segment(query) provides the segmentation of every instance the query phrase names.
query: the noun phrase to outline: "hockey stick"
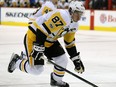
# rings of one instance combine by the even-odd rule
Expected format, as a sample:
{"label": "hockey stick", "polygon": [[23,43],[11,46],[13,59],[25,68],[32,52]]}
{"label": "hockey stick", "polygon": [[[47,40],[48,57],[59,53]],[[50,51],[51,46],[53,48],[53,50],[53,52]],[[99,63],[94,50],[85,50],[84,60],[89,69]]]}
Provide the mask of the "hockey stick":
{"label": "hockey stick", "polygon": [[67,69],[62,67],[59,65],[58,65],[52,61],[48,59],[48,63],[49,62],[54,65],[62,69],[68,73],[81,80],[90,85],[94,87],[98,87],[98,86],[92,83],[81,77],[68,70]]}

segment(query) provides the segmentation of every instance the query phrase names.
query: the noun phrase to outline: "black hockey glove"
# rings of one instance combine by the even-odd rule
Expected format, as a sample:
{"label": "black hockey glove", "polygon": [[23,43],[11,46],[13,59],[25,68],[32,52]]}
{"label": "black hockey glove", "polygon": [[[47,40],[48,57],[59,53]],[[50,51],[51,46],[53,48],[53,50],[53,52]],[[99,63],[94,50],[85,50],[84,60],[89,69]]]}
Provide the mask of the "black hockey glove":
{"label": "black hockey glove", "polygon": [[80,52],[78,52],[76,56],[72,57],[71,58],[71,59],[73,62],[75,66],[75,71],[77,71],[79,73],[83,73],[84,71],[84,66],[80,58]]}
{"label": "black hockey glove", "polygon": [[[34,58],[35,62],[41,61],[43,64],[43,53],[45,49],[46,48],[42,45],[40,45],[36,43],[33,44],[33,49],[31,53],[31,56]],[[36,65],[38,64],[33,63]]]}

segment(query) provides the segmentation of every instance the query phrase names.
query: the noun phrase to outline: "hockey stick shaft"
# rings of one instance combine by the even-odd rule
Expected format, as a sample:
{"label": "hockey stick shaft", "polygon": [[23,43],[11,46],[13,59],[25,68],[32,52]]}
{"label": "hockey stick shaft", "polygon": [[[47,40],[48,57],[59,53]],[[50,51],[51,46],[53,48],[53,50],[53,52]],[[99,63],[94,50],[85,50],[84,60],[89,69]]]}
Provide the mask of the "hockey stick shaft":
{"label": "hockey stick shaft", "polygon": [[90,85],[94,87],[98,87],[98,86],[94,84],[83,78],[77,75],[70,71],[65,68],[64,68],[59,65],[48,59],[48,63],[49,62],[54,65],[62,69],[68,73],[81,80]]}

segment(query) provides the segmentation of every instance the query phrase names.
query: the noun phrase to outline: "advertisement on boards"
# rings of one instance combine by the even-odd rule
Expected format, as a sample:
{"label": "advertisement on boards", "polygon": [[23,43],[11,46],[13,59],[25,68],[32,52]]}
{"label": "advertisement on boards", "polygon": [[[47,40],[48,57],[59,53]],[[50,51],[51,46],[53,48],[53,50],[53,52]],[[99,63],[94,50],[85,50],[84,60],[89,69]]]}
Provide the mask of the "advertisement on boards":
{"label": "advertisement on boards", "polygon": [[95,23],[94,27],[95,25],[95,30],[102,30],[100,29],[104,30],[108,31],[106,30],[116,31],[116,11],[95,11],[95,17],[94,15],[95,19],[94,22],[95,20],[94,24]]}
{"label": "advertisement on boards", "polygon": [[28,20],[30,20],[28,18],[31,14],[32,16],[32,13],[37,9],[20,8],[1,8],[1,13],[2,11],[1,18],[2,22],[0,22],[4,25],[17,25],[24,26],[28,24]]}

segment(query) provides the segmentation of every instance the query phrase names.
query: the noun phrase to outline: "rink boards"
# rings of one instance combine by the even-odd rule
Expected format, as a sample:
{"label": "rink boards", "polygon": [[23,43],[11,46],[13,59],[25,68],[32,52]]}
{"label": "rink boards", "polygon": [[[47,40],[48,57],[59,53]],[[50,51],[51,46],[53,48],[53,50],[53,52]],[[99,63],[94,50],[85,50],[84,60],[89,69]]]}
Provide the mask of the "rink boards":
{"label": "rink boards", "polygon": [[[84,14],[79,22],[79,29],[88,30],[95,30],[110,31],[116,31],[116,11],[105,11],[95,10],[97,11],[86,10]],[[32,13],[36,11],[36,8],[0,8],[1,10],[1,15],[0,13],[1,20],[1,24],[4,25],[20,26],[28,26],[28,22],[29,20],[28,18],[31,14],[32,16]]]}

